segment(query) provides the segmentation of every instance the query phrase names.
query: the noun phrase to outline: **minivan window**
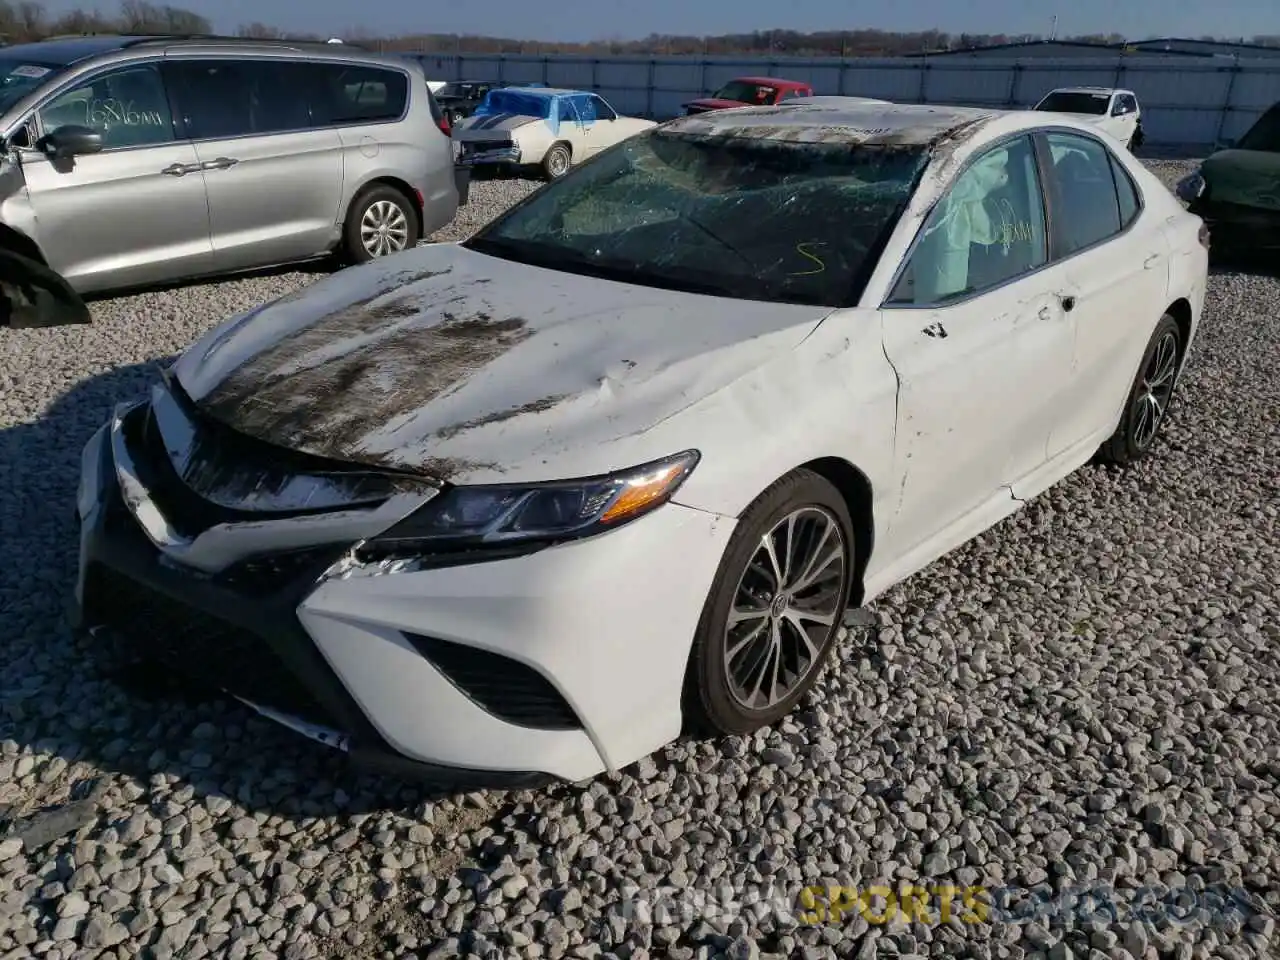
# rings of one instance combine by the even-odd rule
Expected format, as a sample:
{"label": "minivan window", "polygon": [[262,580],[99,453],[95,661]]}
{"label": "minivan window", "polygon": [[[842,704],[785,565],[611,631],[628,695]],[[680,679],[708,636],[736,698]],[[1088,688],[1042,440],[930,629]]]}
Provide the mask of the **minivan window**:
{"label": "minivan window", "polygon": [[151,145],[171,142],[174,138],[173,120],[165,87],[158,69],[152,63],[123,67],[96,75],[60,94],[37,111],[45,133],[66,125],[77,125],[91,128],[102,135],[104,149]]}
{"label": "minivan window", "polygon": [[404,112],[408,96],[408,76],[399,71],[367,66],[325,63],[318,65],[325,97],[323,106],[328,122],[335,124],[346,124],[398,120]]}
{"label": "minivan window", "polygon": [[167,63],[164,69],[174,88],[186,125],[187,136],[195,140],[281,133],[306,129],[313,125],[307,93],[314,67],[306,62],[250,60],[184,60]]}
{"label": "minivan window", "polygon": [[60,65],[0,58],[0,113],[5,112],[22,98],[53,78],[66,67]]}
{"label": "minivan window", "polygon": [[632,137],[569,172],[480,231],[468,244],[474,250],[506,259],[637,284],[737,298],[839,307],[856,303],[888,233],[900,216],[928,159],[923,147],[850,146],[847,142],[785,142],[760,138],[723,138],[655,131]]}

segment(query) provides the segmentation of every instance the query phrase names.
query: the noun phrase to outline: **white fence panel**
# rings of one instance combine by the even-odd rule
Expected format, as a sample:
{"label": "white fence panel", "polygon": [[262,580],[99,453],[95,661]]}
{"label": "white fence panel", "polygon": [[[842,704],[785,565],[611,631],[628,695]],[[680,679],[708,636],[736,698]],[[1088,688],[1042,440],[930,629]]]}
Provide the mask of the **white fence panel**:
{"label": "white fence panel", "polygon": [[817,93],[865,96],[903,102],[933,102],[1001,107],[1030,107],[1054,87],[1086,85],[1121,86],[1133,89],[1142,103],[1148,141],[1155,144],[1211,145],[1225,138],[1238,138],[1268,106],[1280,100],[1280,58],[1238,60],[1134,55],[1096,59],[887,58],[883,59],[705,57],[589,57],[560,55],[482,54],[422,54],[420,58],[431,79],[490,79],[537,82],[599,91],[622,112],[666,119],[681,114],[683,102],[710,93],[738,75],[782,76],[810,82]]}

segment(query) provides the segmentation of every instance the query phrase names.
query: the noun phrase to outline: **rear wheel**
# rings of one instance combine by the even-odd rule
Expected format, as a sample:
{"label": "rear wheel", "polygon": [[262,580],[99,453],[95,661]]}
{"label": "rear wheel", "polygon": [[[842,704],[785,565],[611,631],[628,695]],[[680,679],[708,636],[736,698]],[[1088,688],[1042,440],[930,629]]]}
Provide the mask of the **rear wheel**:
{"label": "rear wheel", "polygon": [[1122,466],[1137,461],[1148,454],[1166,417],[1173,398],[1182,346],[1180,330],[1172,316],[1164,314],[1151,337],[1141,362],[1137,376],[1129,392],[1120,422],[1114,434],[1103,444],[1098,453],[1099,459]]}
{"label": "rear wheel", "polygon": [[702,732],[738,735],[772,724],[787,714],[815,683],[842,624],[854,566],[854,529],[844,498],[827,480],[809,470],[797,470],[774,483],[744,512],[726,550],[706,602],[693,645],[686,680],[684,710],[689,727]]}
{"label": "rear wheel", "polygon": [[555,143],[547,152],[542,163],[542,169],[545,176],[548,180],[558,179],[567,172],[571,164],[571,152],[569,146],[563,143]]}
{"label": "rear wheel", "polygon": [[353,202],[344,229],[344,252],[351,263],[362,263],[398,252],[415,246],[419,238],[418,217],[409,200],[399,191],[387,184],[377,184],[361,193]]}

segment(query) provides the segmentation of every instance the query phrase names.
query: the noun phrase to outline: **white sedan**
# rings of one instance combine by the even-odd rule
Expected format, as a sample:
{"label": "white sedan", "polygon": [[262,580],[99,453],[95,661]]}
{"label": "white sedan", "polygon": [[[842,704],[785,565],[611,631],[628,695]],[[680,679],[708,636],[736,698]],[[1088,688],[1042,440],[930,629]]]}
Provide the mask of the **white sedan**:
{"label": "white sedan", "polygon": [[1141,108],[1136,95],[1131,90],[1103,87],[1080,86],[1055,89],[1045,96],[1035,107],[1036,111],[1062,113],[1101,129],[1131,149],[1140,147],[1144,141]]}
{"label": "white sedan", "polygon": [[847,608],[863,604],[990,527],[1095,456],[1124,465],[1153,452],[1201,318],[1207,271],[1206,231],[1152,174],[1088,125],[1039,113],[823,101],[706,113],[646,132],[547,186],[464,242],[428,245],[337,274],[227,322],[186,351],[147,396],[121,404],[85,448],[79,498],[81,623],[116,630],[168,664],[327,744],[393,768],[475,784],[523,785],[548,776],[576,781],[632,763],[687,729],[738,735],[779,721],[805,696],[829,658]]}
{"label": "white sedan", "polygon": [[656,125],[653,121],[620,115],[598,93],[542,87],[514,87],[491,90],[472,115],[459,123],[453,130],[460,165],[538,166],[549,180],[563,176],[571,166]]}

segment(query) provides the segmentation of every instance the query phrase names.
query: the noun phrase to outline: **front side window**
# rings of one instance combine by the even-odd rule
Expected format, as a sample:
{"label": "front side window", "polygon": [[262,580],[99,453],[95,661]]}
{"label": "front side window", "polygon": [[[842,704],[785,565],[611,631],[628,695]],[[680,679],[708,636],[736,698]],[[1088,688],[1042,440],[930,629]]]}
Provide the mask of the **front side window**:
{"label": "front side window", "polygon": [[1110,94],[1104,93],[1055,91],[1044,98],[1036,109],[1040,111],[1081,114],[1102,116],[1106,114],[1111,100]]}
{"label": "front side window", "polygon": [[653,131],[629,139],[549,185],[480,231],[467,245],[480,252],[560,270],[653,286],[736,298],[840,307],[856,303],[887,235],[898,220],[928,158],[923,148],[716,137]]}
{"label": "front side window", "polygon": [[51,132],[62,126],[73,125],[87,127],[102,135],[104,149],[151,145],[171,142],[174,138],[173,121],[165,86],[156,65],[146,64],[126,67],[97,75],[60,94],[37,111],[44,131]]}
{"label": "front side window", "polygon": [[887,302],[895,305],[938,306],[1001,285],[1040,267],[1048,261],[1043,201],[1034,149],[1029,137],[1021,137],[993,148],[970,164],[931,211],[919,234],[909,260]]}
{"label": "front side window", "polygon": [[1110,154],[1102,144],[1088,137],[1064,133],[1049,133],[1045,135],[1052,163],[1046,173],[1055,201],[1055,236],[1057,257],[1065,257],[1117,234],[1122,228],[1121,214]]}

